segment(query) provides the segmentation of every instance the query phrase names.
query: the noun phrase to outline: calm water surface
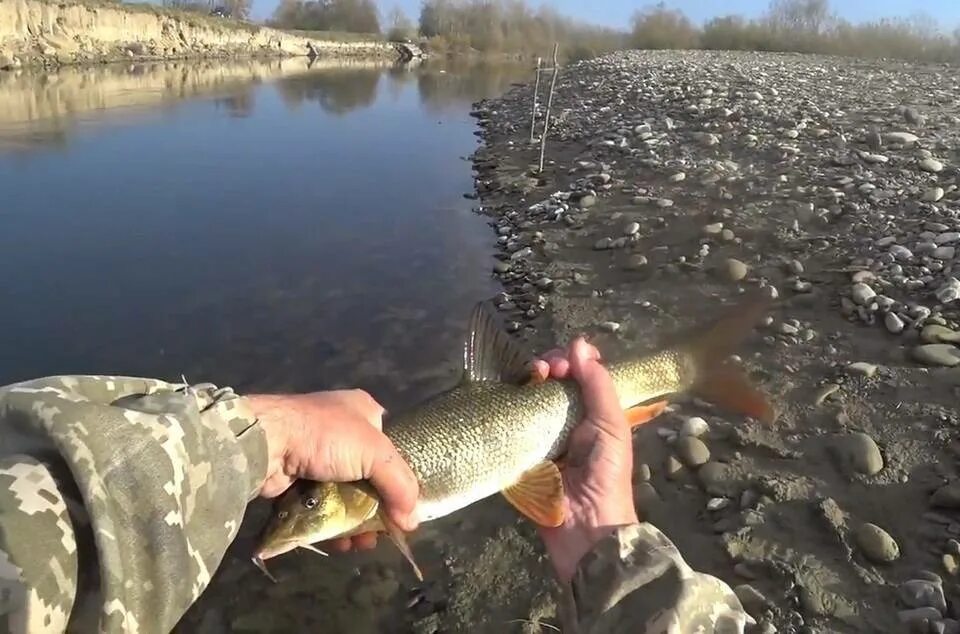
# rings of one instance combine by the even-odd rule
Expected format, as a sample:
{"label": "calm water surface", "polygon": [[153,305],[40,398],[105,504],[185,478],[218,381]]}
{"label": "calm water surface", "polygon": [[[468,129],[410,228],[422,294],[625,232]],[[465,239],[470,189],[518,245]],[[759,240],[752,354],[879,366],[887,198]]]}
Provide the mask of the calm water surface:
{"label": "calm water surface", "polygon": [[368,388],[389,405],[415,398],[451,376],[470,305],[495,291],[489,272],[493,234],[462,196],[473,189],[468,156],[478,145],[469,111],[472,100],[502,92],[522,71],[497,67],[400,69],[358,65],[311,67],[303,60],[226,64],[171,64],[67,70],[56,75],[0,74],[0,262],[4,311],[0,312],[5,354],[0,357],[0,383],[59,373],[116,373],[213,382],[246,390],[302,390],[352,385]]}

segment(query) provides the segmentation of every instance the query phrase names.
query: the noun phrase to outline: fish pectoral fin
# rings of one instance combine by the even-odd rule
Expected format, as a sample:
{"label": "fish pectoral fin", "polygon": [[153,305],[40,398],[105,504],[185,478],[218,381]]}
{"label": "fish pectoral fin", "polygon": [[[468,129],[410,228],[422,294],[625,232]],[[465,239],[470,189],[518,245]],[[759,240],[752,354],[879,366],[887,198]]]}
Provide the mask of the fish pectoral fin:
{"label": "fish pectoral fin", "polygon": [[776,418],[776,412],[764,394],[751,385],[750,381],[741,369],[729,363],[724,363],[699,380],[692,391],[695,395],[726,410],[749,416],[768,424],[772,423]]}
{"label": "fish pectoral fin", "polygon": [[635,406],[625,410],[626,418],[632,430],[652,420],[661,414],[668,405],[668,401],[664,400],[648,404]]}
{"label": "fish pectoral fin", "polygon": [[463,382],[496,381],[515,384],[524,384],[532,378],[531,366],[534,356],[516,339],[500,328],[487,306],[488,302],[481,302],[475,306],[470,319],[467,337],[464,346],[464,369]]}
{"label": "fish pectoral fin", "polygon": [[300,544],[298,547],[321,555],[326,557],[329,556],[326,552],[316,547],[311,544]]}
{"label": "fish pectoral fin", "polygon": [[393,542],[404,557],[411,565],[418,580],[422,582],[424,578],[422,573],[414,558],[411,548],[407,542],[405,533],[391,520],[383,513],[380,513],[380,519],[384,529]]}
{"label": "fish pectoral fin", "polygon": [[546,527],[556,527],[563,524],[565,517],[563,480],[561,473],[556,463],[546,461],[524,473],[516,483],[502,491],[503,495],[519,512],[538,525]]}

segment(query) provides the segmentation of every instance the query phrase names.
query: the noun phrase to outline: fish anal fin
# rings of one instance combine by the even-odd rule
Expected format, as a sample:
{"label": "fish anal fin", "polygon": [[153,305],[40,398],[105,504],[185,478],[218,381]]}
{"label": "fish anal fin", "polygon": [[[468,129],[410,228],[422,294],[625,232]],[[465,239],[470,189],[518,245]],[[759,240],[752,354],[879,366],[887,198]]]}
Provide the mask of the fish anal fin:
{"label": "fish anal fin", "polygon": [[564,492],[562,477],[559,468],[554,462],[546,461],[524,473],[516,483],[502,491],[505,498],[523,515],[538,525],[546,527],[558,527],[565,521]]}
{"label": "fish anal fin", "polygon": [[764,394],[754,387],[741,369],[726,362],[699,379],[692,392],[703,399],[723,409],[751,417],[770,425],[776,418],[776,413]]}
{"label": "fish anal fin", "polygon": [[424,578],[422,573],[414,558],[412,551],[406,539],[405,533],[385,515],[381,513],[380,518],[384,529],[395,545],[404,557],[411,565],[418,580],[422,582]]}
{"label": "fish anal fin", "polygon": [[625,410],[625,416],[632,430],[652,420],[661,414],[667,407],[669,401],[663,400],[647,404],[635,406]]}
{"label": "fish anal fin", "polygon": [[474,308],[469,323],[468,331],[464,346],[464,382],[495,381],[517,384],[522,384],[530,381],[532,376],[531,365],[534,357],[523,345],[499,326],[489,307],[489,302],[480,302]]}

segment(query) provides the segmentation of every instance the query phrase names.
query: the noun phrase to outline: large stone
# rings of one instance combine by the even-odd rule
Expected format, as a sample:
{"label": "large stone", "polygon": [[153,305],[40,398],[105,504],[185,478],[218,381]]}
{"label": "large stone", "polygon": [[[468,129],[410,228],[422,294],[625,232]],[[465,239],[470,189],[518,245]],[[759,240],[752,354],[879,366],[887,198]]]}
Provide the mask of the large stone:
{"label": "large stone", "polygon": [[850,469],[857,473],[869,476],[877,474],[884,466],[882,455],[875,441],[865,433],[856,432],[848,434],[840,434],[832,436],[829,447],[831,452]]}
{"label": "large stone", "polygon": [[944,167],[942,163],[935,159],[931,158],[927,158],[919,161],[919,166],[921,170],[933,173],[938,173],[942,171]]}
{"label": "large stone", "polygon": [[943,591],[942,583],[938,583],[924,579],[914,579],[905,582],[898,587],[898,595],[905,605],[912,608],[931,607],[942,613],[946,611],[946,603]]}
{"label": "large stone", "polygon": [[749,270],[748,266],[740,260],[730,258],[725,261],[724,271],[727,278],[733,281],[740,281],[747,277]]}
{"label": "large stone", "polygon": [[960,364],[960,349],[953,345],[940,343],[942,344],[930,344],[918,346],[912,349],[912,355],[915,360],[927,365],[953,367]]}
{"label": "large stone", "polygon": [[676,442],[674,448],[681,461],[688,467],[698,467],[708,462],[710,457],[710,452],[706,445],[700,440],[693,436],[681,436]]}

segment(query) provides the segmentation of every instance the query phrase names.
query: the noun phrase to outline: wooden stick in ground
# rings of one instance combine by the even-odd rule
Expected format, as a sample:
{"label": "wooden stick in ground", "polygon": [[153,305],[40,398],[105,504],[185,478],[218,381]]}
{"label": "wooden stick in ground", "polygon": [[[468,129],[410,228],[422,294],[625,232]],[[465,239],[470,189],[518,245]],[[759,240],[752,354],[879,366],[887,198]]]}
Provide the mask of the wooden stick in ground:
{"label": "wooden stick in ground", "polygon": [[552,104],[557,78],[559,71],[558,53],[559,47],[559,43],[555,43],[553,58],[553,73],[548,98],[543,131],[541,139],[541,144],[539,166],[539,172],[542,173],[544,164],[545,150]]}
{"label": "wooden stick in ground", "polygon": [[530,143],[533,144],[535,140],[535,126],[538,103],[538,99],[542,62],[542,58],[538,57],[537,59],[535,87],[533,97],[532,115],[530,133]]}

